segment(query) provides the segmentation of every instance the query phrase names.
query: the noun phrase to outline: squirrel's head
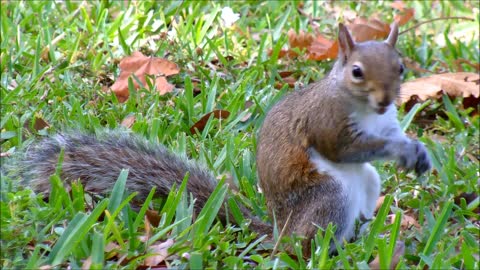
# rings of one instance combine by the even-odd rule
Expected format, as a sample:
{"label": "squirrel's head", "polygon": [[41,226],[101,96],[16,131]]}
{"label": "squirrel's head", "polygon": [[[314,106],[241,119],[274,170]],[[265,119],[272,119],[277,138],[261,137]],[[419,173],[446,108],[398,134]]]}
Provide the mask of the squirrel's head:
{"label": "squirrel's head", "polygon": [[339,24],[339,33],[338,37],[339,47],[339,57],[336,64],[335,73],[338,83],[342,84],[341,88],[346,89],[348,93],[380,114],[384,114],[388,106],[392,104],[399,93],[400,85],[403,78],[404,67],[402,63],[401,58],[395,47],[398,35],[398,27],[396,23],[392,23],[389,37],[383,42],[375,41],[370,41],[358,43],[354,42],[348,30],[343,24]]}

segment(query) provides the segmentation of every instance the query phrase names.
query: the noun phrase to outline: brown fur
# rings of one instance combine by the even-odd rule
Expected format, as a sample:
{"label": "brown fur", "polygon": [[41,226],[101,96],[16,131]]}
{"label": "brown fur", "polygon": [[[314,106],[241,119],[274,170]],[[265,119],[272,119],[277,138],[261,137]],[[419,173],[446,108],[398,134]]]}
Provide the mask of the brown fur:
{"label": "brown fur", "polygon": [[[287,226],[286,235],[294,233],[305,236],[307,240],[303,248],[308,254],[310,247],[309,239],[313,238],[317,230],[316,225],[325,228],[330,222],[337,226],[337,237],[342,237],[348,207],[346,195],[341,186],[332,176],[318,170],[310,160],[309,149],[312,148],[329,160],[337,163],[350,162],[366,162],[376,159],[385,158],[394,159],[398,148],[406,148],[403,141],[393,141],[389,138],[370,136],[357,128],[350,116],[360,108],[372,106],[385,107],[393,102],[398,93],[401,81],[400,70],[400,58],[394,47],[397,38],[398,28],[393,24],[392,32],[386,42],[371,41],[358,44],[354,43],[345,27],[340,25],[339,39],[340,51],[339,57],[333,69],[327,77],[287,96],[273,107],[266,116],[258,138],[257,151],[257,164],[259,181],[265,195],[271,214],[276,216],[279,227]],[[428,158],[424,149],[418,146],[419,156],[417,164],[418,172],[423,172],[429,168]],[[352,79],[352,65],[361,65],[364,80]],[[289,224],[285,224],[289,212],[293,212]],[[415,149],[401,155],[408,155],[412,152],[416,155]]]}

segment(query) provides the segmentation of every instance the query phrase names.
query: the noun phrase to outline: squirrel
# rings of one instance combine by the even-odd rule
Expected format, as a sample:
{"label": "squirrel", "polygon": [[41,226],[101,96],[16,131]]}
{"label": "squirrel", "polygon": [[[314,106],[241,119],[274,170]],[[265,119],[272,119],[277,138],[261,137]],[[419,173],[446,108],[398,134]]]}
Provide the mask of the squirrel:
{"label": "squirrel", "polygon": [[[372,217],[381,186],[379,174],[369,162],[380,159],[396,160],[399,166],[422,174],[432,168],[426,149],[420,142],[407,138],[403,132],[396,117],[396,108],[393,102],[398,94],[404,68],[395,46],[398,34],[398,26],[393,24],[387,40],[355,43],[344,24],[339,24],[339,56],[332,70],[325,78],[302,89],[288,94],[267,113],[259,133],[257,148],[257,166],[259,183],[266,200],[270,215],[276,219],[278,227],[284,229],[286,235],[297,234],[305,237],[303,244],[305,254],[309,254],[310,242],[320,226],[324,228],[331,222],[336,226],[336,238],[348,240],[354,236],[355,219]],[[127,189],[138,192],[138,199],[144,199],[152,188],[156,186],[158,196],[166,196],[174,184],[179,185],[188,172],[187,190],[196,198],[195,209],[198,214],[217,184],[213,174],[196,163],[170,152],[162,145],[154,144],[139,136],[113,131],[105,131],[95,135],[80,133],[57,134],[39,142],[27,150],[21,165],[22,177],[28,180],[33,189],[40,192],[49,192],[49,176],[55,173],[60,152],[64,151],[61,173],[61,178],[67,183],[79,179],[83,183],[85,190],[95,193],[104,193],[111,189],[122,169],[129,169]],[[251,220],[250,227],[253,231],[272,236],[273,226],[252,214],[246,207],[240,206],[244,216]],[[218,217],[223,221],[227,220],[226,210],[219,210]]]}
{"label": "squirrel", "polygon": [[404,68],[400,56],[395,47],[398,35],[398,26],[394,22],[387,38],[384,42],[372,41],[355,43],[346,27],[340,23],[338,36],[339,56],[330,73],[323,79],[289,95],[272,107],[264,121],[259,134],[257,146],[257,163],[259,182],[264,193],[270,214],[275,216],[279,227],[285,227],[287,234],[295,233],[305,237],[307,247],[319,228],[325,228],[330,223],[336,225],[335,235],[338,240],[350,240],[355,234],[355,219],[372,219],[381,187],[380,177],[376,170],[369,162],[375,160],[387,159],[397,161],[398,165],[408,170],[413,170],[419,175],[431,169],[431,163],[427,152],[422,143],[408,138],[402,130],[397,119],[397,112],[394,102],[399,93]]}

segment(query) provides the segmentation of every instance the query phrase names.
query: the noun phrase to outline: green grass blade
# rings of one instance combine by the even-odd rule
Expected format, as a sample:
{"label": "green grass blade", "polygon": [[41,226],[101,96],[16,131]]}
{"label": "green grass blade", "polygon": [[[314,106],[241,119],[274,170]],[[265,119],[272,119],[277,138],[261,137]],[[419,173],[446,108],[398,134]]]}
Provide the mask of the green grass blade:
{"label": "green grass blade", "polygon": [[403,131],[405,132],[408,128],[416,115],[430,104],[432,102],[429,100],[425,102],[420,104],[420,103],[415,104],[410,110],[407,115],[406,114],[400,122],[400,125]]}
{"label": "green grass blade", "polygon": [[172,221],[176,211],[177,206],[179,203],[181,199],[182,195],[185,191],[187,186],[189,175],[189,173],[187,173],[184,178],[178,190],[179,191],[174,192],[175,189],[172,187],[171,191],[162,209],[161,213],[167,213],[165,223],[169,225]]}
{"label": "green grass blade", "polygon": [[133,224],[133,228],[135,231],[139,227],[140,223],[144,220],[145,214],[149,207],[151,201],[152,201],[154,194],[155,196],[156,187],[153,187],[149,194],[145,200]]}
{"label": "green grass blade", "polygon": [[203,269],[203,257],[202,253],[198,252],[194,252],[190,254],[189,265],[190,269]]}
{"label": "green grass blade", "polygon": [[109,204],[107,210],[112,213],[116,211],[121,203],[122,202],[125,190],[127,178],[128,178],[128,170],[122,169],[112,190],[110,197]]}
{"label": "green grass blade", "polygon": [[215,219],[218,212],[224,201],[227,192],[227,188],[224,182],[224,178],[218,182],[217,186],[208,199],[198,216],[198,218],[194,225],[195,225],[192,232],[192,236],[194,240],[194,246],[198,247],[199,244],[203,241],[202,237],[206,235],[210,227]]}
{"label": "green grass blade", "polygon": [[319,269],[322,269],[327,268],[328,259],[328,255],[330,250],[330,246],[332,242],[332,238],[334,238],[334,227],[330,222],[325,230],[322,243],[322,249],[318,265]]}
{"label": "green grass blade", "polygon": [[443,103],[446,109],[446,113],[449,119],[453,124],[457,130],[458,131],[463,131],[465,128],[461,118],[452,103],[448,95],[443,95],[442,98]]}
{"label": "green grass blade", "polygon": [[390,207],[393,201],[393,197],[390,195],[386,195],[384,201],[382,205],[378,211],[377,215],[372,223],[370,232],[365,242],[365,252],[364,261],[368,261],[372,253],[375,246],[375,240],[380,233],[380,231],[383,227],[384,222],[390,210]]}
{"label": "green grass blade", "polygon": [[74,217],[65,230],[53,248],[48,258],[49,264],[54,265],[54,266],[60,264],[64,259],[79,243],[91,228],[95,221],[97,221],[100,215],[106,208],[108,203],[107,198],[97,205],[90,215],[87,215],[83,213],[79,213]]}
{"label": "green grass blade", "polygon": [[448,201],[443,207],[443,209],[440,215],[439,215],[435,224],[425,247],[423,251],[424,256],[429,256],[432,252],[435,246],[438,242],[444,233],[444,229],[448,219],[450,218],[451,210],[452,212],[453,203],[452,201]]}
{"label": "green grass blade", "polygon": [[92,241],[91,258],[91,264],[92,262],[90,269],[96,270],[100,270],[104,268],[104,249],[105,245],[104,238],[103,234],[99,233],[95,233],[94,232]]}

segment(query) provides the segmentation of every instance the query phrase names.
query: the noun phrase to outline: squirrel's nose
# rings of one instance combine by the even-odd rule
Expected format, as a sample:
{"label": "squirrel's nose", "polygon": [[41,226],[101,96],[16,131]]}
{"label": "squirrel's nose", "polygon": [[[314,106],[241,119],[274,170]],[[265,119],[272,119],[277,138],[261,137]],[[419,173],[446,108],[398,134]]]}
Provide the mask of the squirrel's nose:
{"label": "squirrel's nose", "polygon": [[377,104],[382,107],[388,107],[386,106],[390,105],[391,102],[389,98],[386,96],[382,101]]}

